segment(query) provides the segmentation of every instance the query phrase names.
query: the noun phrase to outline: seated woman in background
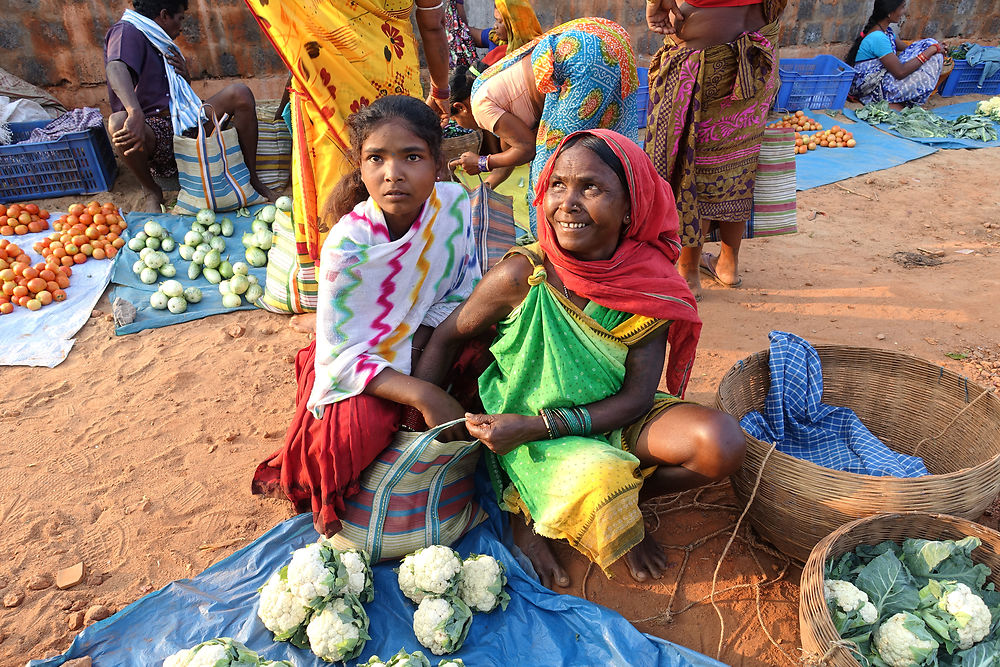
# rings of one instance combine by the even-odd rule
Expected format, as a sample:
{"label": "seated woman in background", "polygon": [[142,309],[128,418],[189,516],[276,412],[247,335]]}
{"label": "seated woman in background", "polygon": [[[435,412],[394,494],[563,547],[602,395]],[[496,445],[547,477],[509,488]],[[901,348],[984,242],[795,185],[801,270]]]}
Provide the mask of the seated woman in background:
{"label": "seated woman in background", "polygon": [[[503,508],[523,515],[525,521],[514,521],[519,541],[546,587],[570,585],[566,570],[556,559],[549,540],[563,539],[607,572],[622,556],[637,582],[662,576],[667,558],[653,538],[645,533],[639,502],[660,495],[695,488],[727,476],[741,466],[745,449],[744,433],[729,414],[680,400],[694,360],[701,325],[692,293],[674,266],[679,252],[678,218],[671,191],[640,147],[621,134],[601,129],[573,133],[562,141],[541,175],[537,199],[539,243],[514,249],[481,280],[470,298],[436,329],[413,375],[437,384],[459,346],[498,326],[491,352],[496,360],[478,380],[485,414],[466,414],[466,428],[493,452],[488,467]],[[667,394],[656,391],[666,362]]]}
{"label": "seated woman in background", "polygon": [[[452,116],[463,128],[488,130],[500,138],[502,151],[485,157],[469,151],[451,162],[450,167],[462,166],[469,175],[531,163],[531,175],[528,190],[533,193],[540,172],[563,138],[574,131],[597,128],[611,129],[636,142],[638,133],[637,102],[638,79],[631,42],[625,29],[610,20],[599,18],[581,18],[561,25],[516,50],[475,78],[469,98],[459,99],[452,93]],[[486,177],[491,186],[495,186],[505,178],[505,174]],[[535,210],[530,210],[533,233]]]}
{"label": "seated woman in background", "polygon": [[846,60],[856,71],[850,94],[864,104],[885,100],[895,107],[924,104],[938,85],[944,63],[945,48],[934,39],[922,39],[911,43],[901,51],[891,24],[898,24],[905,16],[906,0],[875,0],[873,12],[848,53]]}

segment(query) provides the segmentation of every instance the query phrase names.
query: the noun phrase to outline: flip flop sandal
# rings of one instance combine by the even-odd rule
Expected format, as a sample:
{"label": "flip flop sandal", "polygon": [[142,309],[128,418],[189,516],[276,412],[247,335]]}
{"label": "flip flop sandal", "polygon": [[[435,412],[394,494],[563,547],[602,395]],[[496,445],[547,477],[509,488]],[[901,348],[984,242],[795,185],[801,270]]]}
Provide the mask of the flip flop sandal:
{"label": "flip flop sandal", "polygon": [[715,266],[712,261],[715,257],[711,253],[703,252],[699,266],[700,272],[708,277],[717,284],[722,287],[731,289],[740,287],[742,283],[742,278],[738,278],[734,283],[729,283],[722,280],[716,271]]}

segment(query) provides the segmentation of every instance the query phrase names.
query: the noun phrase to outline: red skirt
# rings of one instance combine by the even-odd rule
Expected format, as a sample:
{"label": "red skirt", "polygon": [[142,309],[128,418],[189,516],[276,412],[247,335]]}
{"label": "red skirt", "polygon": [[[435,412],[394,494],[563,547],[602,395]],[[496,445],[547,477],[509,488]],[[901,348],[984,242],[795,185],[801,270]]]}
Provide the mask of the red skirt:
{"label": "red skirt", "polygon": [[[290,500],[298,513],[312,512],[316,531],[329,536],[341,531],[339,515],[344,512],[344,500],[359,493],[359,476],[391,442],[405,415],[407,426],[425,428],[417,410],[375,396],[361,394],[326,406],[322,419],[317,419],[306,406],[314,384],[315,340],[296,355],[295,369],[297,384],[295,413],[287,431],[284,445],[256,468],[251,485],[252,493]],[[473,412],[481,411],[478,395],[478,378],[492,359],[488,349],[493,337],[493,332],[468,344],[451,369],[445,385],[466,409]]]}

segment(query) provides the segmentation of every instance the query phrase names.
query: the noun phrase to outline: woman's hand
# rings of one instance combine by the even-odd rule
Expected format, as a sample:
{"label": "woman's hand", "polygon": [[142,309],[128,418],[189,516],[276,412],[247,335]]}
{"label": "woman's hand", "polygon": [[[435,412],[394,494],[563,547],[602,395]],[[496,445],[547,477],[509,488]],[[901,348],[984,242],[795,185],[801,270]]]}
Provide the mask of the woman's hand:
{"label": "woman's hand", "polygon": [[450,169],[454,169],[458,167],[462,167],[464,171],[470,175],[476,175],[481,173],[478,164],[480,155],[472,152],[465,152],[458,158],[451,160],[448,165]]}
{"label": "woman's hand", "polygon": [[540,416],[527,416],[511,414],[485,415],[466,413],[466,426],[471,436],[478,439],[497,455],[503,455],[511,451],[525,442],[548,439],[548,433],[543,420]]}
{"label": "woman's hand", "polygon": [[934,44],[923,51],[922,54],[925,58],[929,58],[939,53],[943,53],[943,47],[939,44]]}
{"label": "woman's hand", "polygon": [[680,32],[684,18],[675,0],[646,0],[646,14],[647,24],[650,30],[659,34],[670,35]]}
{"label": "woman's hand", "polygon": [[449,100],[442,100],[431,95],[426,98],[425,103],[430,107],[433,112],[439,116],[441,125],[442,127],[446,126],[450,118],[450,104]]}

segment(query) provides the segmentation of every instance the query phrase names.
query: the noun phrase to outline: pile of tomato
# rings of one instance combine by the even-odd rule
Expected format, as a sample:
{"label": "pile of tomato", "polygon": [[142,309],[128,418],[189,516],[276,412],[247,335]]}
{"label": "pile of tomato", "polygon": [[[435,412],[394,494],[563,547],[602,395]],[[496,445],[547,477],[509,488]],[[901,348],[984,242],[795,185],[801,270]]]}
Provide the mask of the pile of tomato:
{"label": "pile of tomato", "polygon": [[44,231],[49,228],[48,219],[50,215],[48,211],[41,209],[35,204],[12,204],[8,206],[0,205],[0,236],[22,235]]}
{"label": "pile of tomato", "polygon": [[128,225],[118,213],[116,206],[110,202],[101,204],[94,201],[85,205],[77,203],[70,206],[67,213],[53,222],[54,232],[33,246],[34,250],[40,254],[48,261],[53,261],[64,266],[83,263],[92,257],[99,260],[113,258],[125,243],[120,235]]}
{"label": "pile of tomato", "polygon": [[17,245],[4,239],[0,241],[0,315],[10,314],[16,305],[35,311],[53,302],[63,301],[66,297],[65,289],[70,286],[71,267],[50,261],[31,265],[29,256]]}
{"label": "pile of tomato", "polygon": [[769,128],[784,128],[793,129],[797,132],[814,131],[821,130],[822,126],[819,122],[805,115],[803,111],[799,110],[792,114],[783,115],[780,120],[774,122],[768,125]]}
{"label": "pile of tomato", "polygon": [[813,135],[801,135],[797,132],[795,136],[796,142],[796,152],[801,154],[810,150],[814,150],[818,147],[827,148],[854,148],[857,144],[852,133],[841,127],[835,125],[831,128]]}

